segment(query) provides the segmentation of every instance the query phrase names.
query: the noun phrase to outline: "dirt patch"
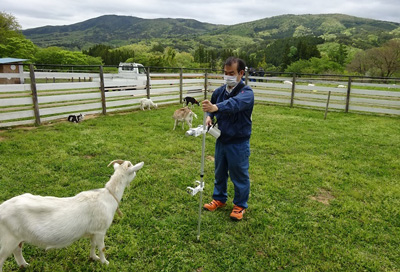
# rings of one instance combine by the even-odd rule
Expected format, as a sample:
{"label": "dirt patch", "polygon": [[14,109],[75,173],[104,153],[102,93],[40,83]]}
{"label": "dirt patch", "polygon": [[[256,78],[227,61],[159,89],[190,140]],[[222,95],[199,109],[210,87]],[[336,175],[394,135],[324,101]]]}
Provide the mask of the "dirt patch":
{"label": "dirt patch", "polygon": [[215,159],[214,156],[207,156],[206,159],[210,161],[213,161],[214,163]]}
{"label": "dirt patch", "polygon": [[93,119],[99,117],[99,114],[87,114],[86,116],[85,114],[83,121],[81,122],[84,122],[86,120]]}
{"label": "dirt patch", "polygon": [[330,191],[329,191],[325,189],[321,189],[320,187],[318,194],[315,196],[309,196],[310,199],[313,200],[317,201],[326,205],[329,205],[331,200],[335,199],[335,198]]}
{"label": "dirt patch", "polygon": [[5,141],[7,139],[4,137],[0,136],[0,142]]}

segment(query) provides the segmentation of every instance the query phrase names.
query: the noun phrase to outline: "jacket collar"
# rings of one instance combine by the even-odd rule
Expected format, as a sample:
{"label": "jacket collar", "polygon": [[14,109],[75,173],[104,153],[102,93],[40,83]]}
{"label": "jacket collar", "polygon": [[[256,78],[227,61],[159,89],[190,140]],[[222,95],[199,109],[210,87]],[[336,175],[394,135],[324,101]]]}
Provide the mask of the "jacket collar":
{"label": "jacket collar", "polygon": [[243,81],[241,80],[236,86],[228,95],[228,97],[232,97],[236,96],[239,92],[245,85]]}

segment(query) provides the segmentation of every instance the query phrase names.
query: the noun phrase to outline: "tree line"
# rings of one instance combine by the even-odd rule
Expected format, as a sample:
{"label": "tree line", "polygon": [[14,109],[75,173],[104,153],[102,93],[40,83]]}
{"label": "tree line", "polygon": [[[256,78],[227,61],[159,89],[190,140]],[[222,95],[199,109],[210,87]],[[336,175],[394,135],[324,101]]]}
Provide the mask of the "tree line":
{"label": "tree line", "polygon": [[393,39],[380,46],[364,50],[353,47],[344,42],[328,42],[321,37],[307,36],[292,37],[246,45],[237,48],[232,45],[228,48],[215,48],[199,44],[187,52],[178,50],[170,46],[164,46],[160,41],[144,41],[129,45],[116,48],[108,45],[100,44],[95,45],[86,50],[78,51],[71,51],[58,47],[40,48],[23,36],[20,25],[14,16],[4,12],[0,12],[0,57],[26,58],[33,63],[75,65],[117,65],[121,62],[135,62],[154,67],[176,67],[221,69],[226,58],[230,56],[236,56],[244,59],[247,65],[255,74],[259,71],[287,72],[320,74],[325,73],[336,73],[354,75],[387,77],[400,76],[400,40]]}

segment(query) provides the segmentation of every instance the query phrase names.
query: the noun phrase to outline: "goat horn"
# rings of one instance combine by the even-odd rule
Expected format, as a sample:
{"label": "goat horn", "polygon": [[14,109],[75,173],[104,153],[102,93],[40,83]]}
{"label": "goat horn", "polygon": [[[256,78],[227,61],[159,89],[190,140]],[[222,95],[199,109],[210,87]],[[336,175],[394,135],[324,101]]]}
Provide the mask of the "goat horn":
{"label": "goat horn", "polygon": [[108,167],[113,164],[116,163],[120,164],[120,165],[125,161],[123,160],[115,160],[111,162],[110,162],[107,167]]}

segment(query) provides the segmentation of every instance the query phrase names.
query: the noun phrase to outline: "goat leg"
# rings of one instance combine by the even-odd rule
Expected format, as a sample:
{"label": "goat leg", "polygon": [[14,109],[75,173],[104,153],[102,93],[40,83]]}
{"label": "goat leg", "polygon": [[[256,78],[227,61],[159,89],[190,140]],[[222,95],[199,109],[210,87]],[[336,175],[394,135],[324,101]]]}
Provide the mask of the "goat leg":
{"label": "goat leg", "polygon": [[29,265],[25,260],[22,254],[22,247],[23,243],[21,242],[13,252],[14,257],[19,267],[22,268],[27,267]]}
{"label": "goat leg", "polygon": [[[17,250],[19,243],[10,233],[0,233],[1,234],[3,234],[1,238],[2,242],[0,250],[0,272],[2,272],[2,268],[4,263],[9,256],[13,253],[14,253],[14,257],[16,252],[19,258]],[[21,260],[16,258],[18,265],[22,265],[24,263],[20,262]]]}
{"label": "goat leg", "polygon": [[91,238],[91,245],[90,258],[95,261],[101,260],[100,259],[96,254],[95,251],[96,247],[96,243],[93,235]]}
{"label": "goat leg", "polygon": [[[106,260],[105,256],[104,251],[105,253],[104,235],[102,234],[94,234],[91,238],[91,250],[90,255],[91,259],[96,260],[100,260],[101,263],[108,265],[110,263]],[[95,253],[95,251],[96,245],[99,251],[99,255],[98,257]]]}

